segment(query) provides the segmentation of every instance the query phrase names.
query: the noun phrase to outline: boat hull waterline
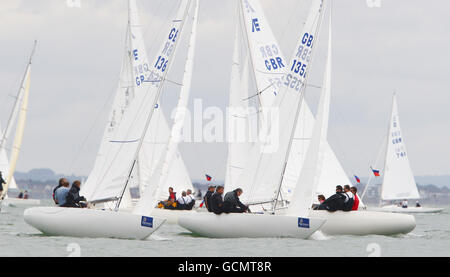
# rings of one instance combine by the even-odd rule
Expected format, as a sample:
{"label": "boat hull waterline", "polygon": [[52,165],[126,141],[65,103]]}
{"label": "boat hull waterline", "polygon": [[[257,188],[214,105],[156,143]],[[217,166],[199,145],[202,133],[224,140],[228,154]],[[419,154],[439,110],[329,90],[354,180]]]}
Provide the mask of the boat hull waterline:
{"label": "boat hull waterline", "polygon": [[214,238],[239,238],[243,237],[252,238],[281,237],[286,237],[306,239],[310,236],[325,223],[325,219],[311,218],[306,219],[307,225],[302,224],[301,220],[306,220],[295,216],[287,216],[260,214],[225,214],[217,215],[212,213],[194,212],[193,213],[185,214],[178,219],[178,224],[182,227],[197,235]]}
{"label": "boat hull waterline", "polygon": [[2,206],[17,207],[22,207],[39,206],[40,204],[40,200],[38,199],[30,199],[12,198],[7,198],[2,201]]}
{"label": "boat hull waterline", "polygon": [[339,211],[331,212],[325,211],[313,210],[310,214],[311,217],[325,219],[326,221],[320,229],[324,234],[331,235],[388,235],[405,234],[411,232],[416,226],[415,218],[411,215],[369,211],[353,211],[349,212]]}
{"label": "boat hull waterline", "polygon": [[88,209],[53,207],[35,207],[24,210],[24,218],[25,222],[43,233],[47,235],[56,236],[86,237],[93,238],[109,238],[132,239],[145,239],[160,227],[166,221],[163,219],[149,217],[128,213],[105,210]]}
{"label": "boat hull waterline", "polygon": [[443,211],[445,209],[441,208],[437,208],[419,207],[406,207],[408,208],[399,207],[395,205],[389,205],[385,206],[376,208],[370,208],[370,210],[377,211],[387,212],[396,213],[439,213]]}

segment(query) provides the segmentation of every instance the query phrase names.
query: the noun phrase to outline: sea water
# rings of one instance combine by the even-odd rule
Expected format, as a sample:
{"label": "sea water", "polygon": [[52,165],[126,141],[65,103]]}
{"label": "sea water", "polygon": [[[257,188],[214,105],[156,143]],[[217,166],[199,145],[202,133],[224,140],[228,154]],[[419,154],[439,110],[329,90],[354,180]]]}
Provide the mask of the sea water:
{"label": "sea water", "polygon": [[[446,207],[442,213],[436,214],[415,214],[417,227],[410,234],[391,236],[327,236],[317,231],[311,238],[305,240],[284,238],[260,239],[241,238],[237,239],[214,239],[198,237],[177,225],[165,224],[146,240],[99,239],[46,236],[24,222],[23,217],[24,208],[8,207],[3,207],[0,214],[0,256],[153,256],[157,257],[166,256],[211,256],[215,257],[258,256],[266,257],[277,256],[309,256],[320,257],[339,256],[343,257],[352,256],[360,257],[377,256],[450,256],[450,207]],[[43,201],[43,205],[51,203]]]}

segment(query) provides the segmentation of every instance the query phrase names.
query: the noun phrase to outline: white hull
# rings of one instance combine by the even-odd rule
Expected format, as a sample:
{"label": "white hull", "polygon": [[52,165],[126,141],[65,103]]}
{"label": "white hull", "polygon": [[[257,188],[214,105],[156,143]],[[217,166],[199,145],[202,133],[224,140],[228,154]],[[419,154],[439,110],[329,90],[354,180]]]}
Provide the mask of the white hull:
{"label": "white hull", "polygon": [[417,207],[409,207],[405,208],[399,207],[395,205],[389,205],[385,206],[376,208],[370,208],[370,210],[377,211],[387,212],[396,213],[439,213],[443,211],[445,209],[441,208],[437,208]]}
{"label": "white hull", "polygon": [[325,220],[314,218],[309,218],[309,228],[299,227],[299,218],[295,216],[265,215],[263,214],[225,214],[217,215],[212,213],[196,212],[183,215],[178,220],[178,224],[182,227],[200,236],[216,238],[239,238],[243,237],[252,238],[279,237],[288,237],[306,239],[322,226]]}
{"label": "white hull", "polygon": [[[164,223],[164,219],[146,217],[129,213],[90,209],[51,207],[35,207],[24,210],[24,218],[25,222],[47,235],[56,236],[86,237],[97,238],[145,239],[150,235]],[[148,223],[151,219],[153,224]]]}
{"label": "white hull", "polygon": [[310,213],[310,217],[326,219],[326,223],[319,230],[328,235],[386,235],[405,234],[410,232],[414,229],[416,225],[414,217],[411,215],[396,214],[371,211],[353,211],[349,212],[339,211],[333,212],[314,210]]}
{"label": "white hull", "polygon": [[151,212],[151,216],[157,217],[160,218],[165,219],[167,224],[178,224],[178,220],[183,217],[188,216],[193,213],[197,213],[197,211],[193,210],[178,210],[160,209],[156,208]]}
{"label": "white hull", "polygon": [[2,206],[18,207],[22,207],[39,206],[40,204],[40,200],[38,199],[30,199],[12,198],[7,198],[2,201]]}

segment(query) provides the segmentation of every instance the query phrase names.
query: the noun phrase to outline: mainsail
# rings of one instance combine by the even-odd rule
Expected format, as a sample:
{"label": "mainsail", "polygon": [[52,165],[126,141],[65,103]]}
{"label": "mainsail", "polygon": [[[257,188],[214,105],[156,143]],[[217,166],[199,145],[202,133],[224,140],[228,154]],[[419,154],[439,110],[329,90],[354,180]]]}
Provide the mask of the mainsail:
{"label": "mainsail", "polygon": [[[146,183],[154,168],[152,161],[159,160],[163,146],[168,139],[170,131],[159,104],[152,105],[156,98],[162,79],[168,68],[169,62],[174,54],[174,44],[178,37],[179,29],[189,1],[185,0],[181,1],[177,13],[176,18],[172,23],[169,30],[167,39],[163,42],[153,64],[149,64],[142,33],[142,28],[139,22],[138,11],[135,0],[129,0],[129,18],[125,53],[123,60],[119,83],[109,119],[95,163],[94,167],[86,183],[82,187],[82,192],[89,200],[102,199],[119,196],[128,177],[128,161],[133,159],[145,126],[147,118],[151,115],[149,130],[146,134],[139,152],[138,162],[133,171],[133,177],[138,184]],[[182,160],[178,154],[173,170],[178,172],[170,175],[175,177],[169,180],[186,188],[193,187]],[[129,198],[129,192],[127,189],[124,193],[125,198]],[[130,206],[130,202],[124,201],[120,204]],[[141,194],[146,186],[140,186]],[[150,105],[155,107],[149,110]]]}
{"label": "mainsail", "polygon": [[225,187],[230,188],[236,188],[239,184],[239,178],[247,160],[249,150],[252,145],[252,132],[250,114],[250,108],[248,104],[249,80],[249,63],[248,59],[243,59],[240,54],[240,39],[239,35],[240,25],[238,20],[236,26],[235,41],[232,65],[229,99],[229,104],[227,112],[227,127],[228,151],[226,172],[225,183]]}
{"label": "mainsail", "polygon": [[149,214],[156,204],[157,199],[154,195],[160,195],[163,188],[167,181],[173,160],[176,158],[177,146],[181,139],[182,131],[187,111],[187,106],[191,87],[193,67],[194,63],[196,38],[198,21],[199,0],[195,0],[194,13],[192,19],[192,27],[188,46],[186,63],[177,106],[175,113],[174,122],[171,130],[171,134],[164,153],[156,169],[150,179],[150,181],[139,202],[133,211],[136,214]]}
{"label": "mainsail", "polygon": [[[4,197],[7,193],[9,187],[14,188],[18,188],[13,177],[18,159],[23,137],[26,119],[28,105],[31,71],[32,58],[33,58],[37,43],[37,41],[35,41],[21,85],[15,102],[14,107],[9,119],[7,127],[3,134],[0,146],[1,170],[5,177],[5,170],[6,172],[6,185],[4,185],[3,195],[0,196],[0,198]],[[11,158],[8,164],[8,161],[5,149],[8,139],[14,123],[18,116],[15,135],[11,152]]]}
{"label": "mainsail", "polygon": [[398,110],[396,94],[393,97],[392,111],[390,121],[385,161],[381,196],[382,200],[414,199],[420,198],[416,183],[410,166],[403,136],[401,131]]}
{"label": "mainsail", "polygon": [[[300,37],[300,42],[290,63],[287,63],[266,21],[263,10],[257,0],[242,0],[242,8],[252,56],[256,82],[261,84],[258,87],[261,100],[270,110],[281,90],[288,84],[290,88],[299,91],[301,87],[306,86],[305,78],[313,47],[314,35],[319,25],[324,5],[323,1],[317,0],[312,3],[308,17]],[[288,160],[282,181],[281,190],[281,196],[285,199],[290,200],[298,179],[311,138],[315,119],[306,102],[302,99],[299,117],[296,124],[294,136],[292,141]],[[318,190],[321,194],[330,195],[334,190],[334,185],[351,183],[328,143],[326,142],[324,153],[323,170],[319,179]],[[253,195],[254,201],[276,197],[277,190],[273,180],[269,175],[260,182],[262,195]],[[252,175],[256,175],[255,171],[258,166],[254,166]],[[247,189],[253,190],[252,185],[248,185]],[[248,181],[253,178],[249,176],[244,180]],[[292,75],[285,75],[289,69]],[[257,160],[249,162],[257,165]],[[280,126],[285,124],[280,119]],[[267,172],[267,164],[264,168]],[[262,86],[266,90],[261,90]]]}
{"label": "mainsail", "polygon": [[330,12],[328,46],[328,50],[326,66],[321,95],[312,136],[299,177],[293,196],[291,203],[288,208],[288,213],[293,215],[308,216],[307,210],[311,207],[312,201],[295,201],[298,199],[312,199],[315,195],[319,183],[319,179],[322,170],[328,129],[329,113],[330,106],[331,86],[332,52],[332,48],[331,41],[332,37],[331,26],[331,9]]}

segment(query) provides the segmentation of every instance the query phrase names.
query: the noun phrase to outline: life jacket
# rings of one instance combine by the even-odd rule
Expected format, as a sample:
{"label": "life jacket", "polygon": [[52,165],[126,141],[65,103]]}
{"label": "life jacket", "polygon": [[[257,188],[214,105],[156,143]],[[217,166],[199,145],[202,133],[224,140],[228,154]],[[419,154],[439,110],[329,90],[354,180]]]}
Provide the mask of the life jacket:
{"label": "life jacket", "polygon": [[353,207],[354,201],[354,197],[350,198],[347,194],[348,193],[343,193],[344,196],[347,201],[346,203],[344,200],[343,211],[351,211]]}
{"label": "life jacket", "polygon": [[352,210],[358,210],[359,204],[359,199],[356,193],[354,196],[354,203],[352,207]]}

